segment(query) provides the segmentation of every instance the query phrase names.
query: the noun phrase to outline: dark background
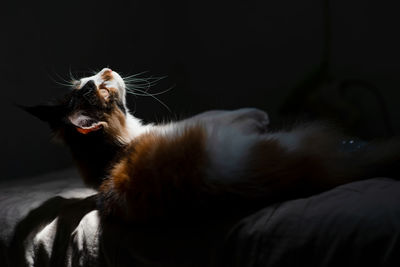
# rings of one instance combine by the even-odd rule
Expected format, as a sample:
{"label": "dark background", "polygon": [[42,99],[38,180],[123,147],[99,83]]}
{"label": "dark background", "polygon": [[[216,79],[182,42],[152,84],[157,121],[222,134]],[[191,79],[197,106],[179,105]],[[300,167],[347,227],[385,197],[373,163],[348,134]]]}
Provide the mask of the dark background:
{"label": "dark background", "polygon": [[169,76],[149,91],[155,93],[175,86],[172,90],[158,97],[170,107],[171,112],[149,97],[129,97],[128,102],[135,115],[148,121],[157,121],[188,116],[209,109],[231,109],[243,107],[257,107],[268,111],[274,124],[279,124],[286,118],[333,119],[351,134],[367,139],[400,133],[400,80],[399,1],[363,0],[332,0],[327,9],[326,0],[234,1],[177,1],[147,0],[143,1],[15,1],[3,7],[1,13],[2,32],[0,71],[2,88],[1,107],[1,180],[37,174],[70,166],[72,161],[66,149],[50,142],[50,132],[45,124],[15,108],[14,103],[30,105],[44,102],[67,91],[57,83],[70,79],[70,69],[74,76],[83,76],[107,66],[125,75],[148,71],[144,76]]}

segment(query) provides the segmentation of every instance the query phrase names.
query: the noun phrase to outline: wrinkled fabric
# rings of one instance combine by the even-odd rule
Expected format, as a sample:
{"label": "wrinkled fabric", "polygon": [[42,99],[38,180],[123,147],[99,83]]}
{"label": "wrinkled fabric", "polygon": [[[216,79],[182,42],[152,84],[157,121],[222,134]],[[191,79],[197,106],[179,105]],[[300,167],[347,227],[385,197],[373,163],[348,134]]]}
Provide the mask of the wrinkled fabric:
{"label": "wrinkled fabric", "polygon": [[75,170],[67,170],[60,172],[47,174],[42,176],[29,178],[12,182],[0,184],[0,244],[1,253],[0,266],[49,266],[87,266],[97,258],[98,244],[96,233],[99,227],[99,222],[95,205],[95,201],[91,198],[96,192],[84,186]]}
{"label": "wrinkled fabric", "polygon": [[117,220],[105,223],[101,221],[96,203],[96,192],[85,187],[74,169],[61,172],[0,184],[0,266],[169,266],[353,266],[400,266],[400,181],[384,178],[379,178],[347,184],[308,198],[293,200],[271,205],[234,223],[222,225],[210,218],[197,225],[191,225],[181,221],[179,225],[157,228],[123,224]]}
{"label": "wrinkled fabric", "polygon": [[342,266],[400,266],[400,181],[384,178],[376,178],[340,186],[324,193],[307,198],[280,203],[270,206],[242,220],[231,232],[226,245],[221,266],[266,266],[270,267],[279,266]]}

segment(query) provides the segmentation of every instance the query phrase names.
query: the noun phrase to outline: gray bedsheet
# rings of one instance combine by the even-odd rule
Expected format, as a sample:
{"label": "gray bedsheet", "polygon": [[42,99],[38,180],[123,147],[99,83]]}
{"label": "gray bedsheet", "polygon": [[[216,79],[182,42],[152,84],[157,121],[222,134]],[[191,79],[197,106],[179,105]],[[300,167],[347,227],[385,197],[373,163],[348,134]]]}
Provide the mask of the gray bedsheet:
{"label": "gray bedsheet", "polygon": [[271,267],[278,266],[341,266],[400,266],[400,182],[392,179],[384,178],[377,178],[343,185],[318,195],[307,198],[272,205],[242,220],[232,231],[226,244],[223,260],[223,266],[265,266]]}
{"label": "gray bedsheet", "polygon": [[[78,266],[72,263],[71,251],[84,251],[83,241],[90,247],[92,241],[88,242],[81,240],[86,235],[80,231],[89,231],[93,229],[86,220],[95,216],[89,212],[95,210],[95,203],[83,200],[95,194],[95,191],[84,186],[76,171],[70,169],[62,171],[0,184],[0,255],[1,259],[0,266],[47,266],[50,261],[56,261],[58,256],[70,266]],[[70,255],[58,255],[66,253],[65,247]],[[54,264],[52,266],[64,266]]]}
{"label": "gray bedsheet", "polygon": [[96,208],[95,191],[84,187],[75,170],[66,170],[61,172],[0,184],[0,266],[208,266],[400,266],[400,182],[385,178],[378,178],[344,185],[318,195],[303,199],[298,199],[272,205],[232,224],[221,225],[210,218],[199,226],[193,226],[182,222],[178,225],[164,228],[149,228],[141,226],[125,225],[117,221],[102,223]]}

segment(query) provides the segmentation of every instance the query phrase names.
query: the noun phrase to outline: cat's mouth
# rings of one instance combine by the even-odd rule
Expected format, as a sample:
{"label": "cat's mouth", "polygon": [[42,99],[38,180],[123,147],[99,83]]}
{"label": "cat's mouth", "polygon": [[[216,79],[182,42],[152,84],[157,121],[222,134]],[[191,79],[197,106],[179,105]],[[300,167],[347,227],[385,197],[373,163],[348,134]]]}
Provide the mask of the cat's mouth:
{"label": "cat's mouth", "polygon": [[102,129],[103,125],[99,123],[96,124],[89,127],[76,127],[76,129],[79,133],[86,134]]}

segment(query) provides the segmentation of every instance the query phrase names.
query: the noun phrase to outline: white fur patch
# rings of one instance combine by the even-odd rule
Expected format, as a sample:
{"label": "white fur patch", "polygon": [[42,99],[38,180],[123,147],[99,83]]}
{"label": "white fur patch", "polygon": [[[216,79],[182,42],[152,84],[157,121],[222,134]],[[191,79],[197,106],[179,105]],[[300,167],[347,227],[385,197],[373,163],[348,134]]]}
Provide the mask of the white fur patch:
{"label": "white fur patch", "polygon": [[139,136],[152,130],[155,127],[151,124],[143,125],[140,119],[137,118],[130,114],[128,110],[127,109],[126,120],[126,126],[129,134],[130,140],[131,141]]}
{"label": "white fur patch", "polygon": [[[93,80],[95,84],[98,88],[102,83],[107,88],[116,88],[118,91],[120,99],[125,106],[126,104],[126,87],[124,82],[121,76],[116,72],[108,68],[103,68],[101,71],[94,75],[89,77],[87,77],[80,79],[80,82],[78,87],[76,88],[78,89],[82,88],[88,81]],[[112,75],[112,79],[105,81],[103,80],[102,75],[107,71],[111,71]]]}
{"label": "white fur patch", "polygon": [[251,148],[260,140],[260,136],[256,134],[244,134],[233,127],[231,127],[224,125],[226,126],[220,127],[216,126],[207,128],[208,137],[207,142],[207,150],[210,161],[210,165],[207,171],[207,178],[214,182],[227,183],[232,183],[237,182],[242,177]]}

